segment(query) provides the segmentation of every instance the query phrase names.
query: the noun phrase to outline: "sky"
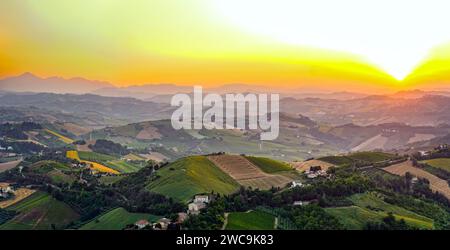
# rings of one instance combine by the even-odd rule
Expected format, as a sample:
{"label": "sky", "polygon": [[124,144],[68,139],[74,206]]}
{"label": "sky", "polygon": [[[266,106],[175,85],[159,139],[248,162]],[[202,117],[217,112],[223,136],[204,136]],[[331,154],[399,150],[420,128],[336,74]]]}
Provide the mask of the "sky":
{"label": "sky", "polygon": [[59,76],[68,78],[77,77],[107,81],[120,86],[165,83],[184,85],[199,84],[206,87],[239,83],[265,85],[283,88],[356,91],[361,92],[382,92],[412,88],[435,89],[450,88],[450,16],[446,13],[450,7],[450,2],[445,0],[317,0],[313,1],[297,0],[59,0],[1,0],[0,6],[0,78],[30,72],[42,77]]}

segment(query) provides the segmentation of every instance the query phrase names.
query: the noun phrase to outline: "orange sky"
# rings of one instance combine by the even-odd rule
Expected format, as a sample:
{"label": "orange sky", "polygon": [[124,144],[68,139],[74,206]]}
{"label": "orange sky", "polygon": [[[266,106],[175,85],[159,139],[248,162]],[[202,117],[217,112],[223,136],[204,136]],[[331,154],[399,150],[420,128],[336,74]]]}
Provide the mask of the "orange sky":
{"label": "orange sky", "polygon": [[200,84],[206,87],[235,83],[266,85],[280,87],[313,89],[334,91],[338,90],[379,93],[419,87],[427,89],[449,87],[450,74],[448,46],[438,48],[414,71],[403,81],[399,81],[379,68],[368,63],[364,57],[352,54],[283,43],[269,37],[251,34],[230,25],[207,7],[207,0],[173,1],[158,0],[150,1],[106,1],[102,0],[84,1],[58,1],[52,0],[30,1],[3,0],[0,4],[0,78],[30,72],[42,77],[61,76],[66,78],[77,77],[108,81],[119,86],[153,83],[172,83],[182,85]]}

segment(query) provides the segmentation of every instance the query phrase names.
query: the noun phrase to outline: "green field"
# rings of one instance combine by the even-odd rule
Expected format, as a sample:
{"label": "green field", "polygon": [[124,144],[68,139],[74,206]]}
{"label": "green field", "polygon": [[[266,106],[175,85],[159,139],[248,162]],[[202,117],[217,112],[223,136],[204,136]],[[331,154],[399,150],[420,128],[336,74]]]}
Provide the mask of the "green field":
{"label": "green field", "polygon": [[239,187],[239,184],[229,176],[217,167],[204,156],[192,156],[178,160],[171,164],[160,169],[155,173],[160,177],[150,182],[147,187],[149,191],[159,193],[175,199],[179,201],[187,202],[196,194],[213,192],[224,194],[229,194],[236,191]]}
{"label": "green field", "polygon": [[438,159],[434,159],[422,161],[422,163],[425,163],[433,167],[438,168],[444,170],[448,172],[450,172],[450,158],[436,158]]}
{"label": "green field", "polygon": [[358,161],[369,163],[373,163],[380,162],[395,158],[395,155],[390,154],[381,152],[359,152],[355,153],[343,156],[328,156],[317,159],[319,160],[340,166],[353,164],[354,163]]}
{"label": "green field", "polygon": [[385,217],[386,217],[389,212],[393,213],[397,219],[404,219],[406,223],[412,226],[423,229],[433,229],[433,220],[397,206],[384,202],[378,193],[366,193],[364,194],[358,194],[354,195],[349,198],[354,204],[354,206],[346,207],[326,208],[326,211],[330,214],[338,218],[341,223],[348,229],[362,229],[367,221],[379,221]]}
{"label": "green field", "polygon": [[74,176],[70,175],[70,171],[71,172],[79,171],[59,162],[49,161],[40,161],[35,163],[30,166],[31,171],[32,171],[39,174],[43,174],[51,178],[52,181],[56,183],[66,183],[70,184],[74,182],[76,178]]}
{"label": "green field", "polygon": [[45,174],[55,170],[59,170],[70,171],[71,169],[70,167],[64,164],[58,162],[52,161],[40,161],[31,165],[30,168],[33,172],[41,174]]}
{"label": "green field", "polygon": [[104,162],[105,165],[109,167],[122,173],[131,173],[136,172],[141,169],[141,166],[129,163],[123,160],[114,160],[110,161]]}
{"label": "green field", "polygon": [[140,213],[131,213],[127,211],[123,208],[116,208],[100,216],[88,223],[84,225],[79,229],[84,230],[121,230],[130,224],[133,224],[139,220],[143,219],[151,222],[155,222],[162,217],[150,214]]}
{"label": "green field", "polygon": [[100,163],[104,165],[121,173],[130,173],[137,172],[140,168],[141,170],[141,166],[127,162],[128,161],[117,159],[116,157],[109,155],[93,152],[86,152],[80,151],[79,153],[78,151],[79,157],[82,161],[83,160],[91,161]]}
{"label": "green field", "polygon": [[234,212],[229,214],[227,221],[226,230],[270,230],[274,229],[275,217],[267,213],[259,211],[252,211],[248,212]]}
{"label": "green field", "polygon": [[287,164],[279,161],[268,158],[262,157],[246,156],[245,158],[247,159],[257,166],[263,171],[267,173],[274,173],[293,170],[292,169],[292,167],[291,167]]}
{"label": "green field", "polygon": [[384,161],[395,158],[395,155],[389,154],[390,153],[378,152],[358,152],[356,153],[350,154],[349,156],[351,159],[363,161],[373,163],[377,162]]}
{"label": "green field", "polygon": [[19,212],[19,214],[4,224],[0,225],[0,230],[29,230],[33,229],[46,230],[52,229],[53,226],[58,229],[62,229],[71,222],[78,219],[79,215],[63,202],[58,201],[49,195],[43,192],[36,192],[25,199],[7,208],[9,210]]}
{"label": "green field", "polygon": [[98,162],[103,162],[115,160],[118,158],[108,155],[94,152],[90,152],[80,151],[78,154],[80,159],[83,160]]}

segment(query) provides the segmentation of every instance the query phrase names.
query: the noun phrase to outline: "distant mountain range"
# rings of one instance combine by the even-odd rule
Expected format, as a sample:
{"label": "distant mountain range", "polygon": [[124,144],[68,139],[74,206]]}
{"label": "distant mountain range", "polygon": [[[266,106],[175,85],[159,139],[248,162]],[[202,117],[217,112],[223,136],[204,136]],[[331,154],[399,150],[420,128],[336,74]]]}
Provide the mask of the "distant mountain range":
{"label": "distant mountain range", "polygon": [[80,94],[89,93],[96,90],[101,88],[112,87],[113,85],[107,82],[97,81],[88,80],[83,78],[76,78],[66,79],[59,77],[40,78],[30,73],[25,73],[18,76],[6,78],[0,80],[0,91],[19,92],[34,92],[61,93],[67,93]]}

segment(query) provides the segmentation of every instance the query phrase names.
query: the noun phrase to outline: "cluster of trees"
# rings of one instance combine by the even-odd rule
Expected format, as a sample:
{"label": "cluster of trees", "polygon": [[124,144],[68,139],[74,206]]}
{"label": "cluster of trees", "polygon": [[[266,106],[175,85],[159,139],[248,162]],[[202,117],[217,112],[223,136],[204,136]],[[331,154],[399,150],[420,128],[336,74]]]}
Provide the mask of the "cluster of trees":
{"label": "cluster of trees", "polygon": [[14,124],[8,123],[0,124],[0,136],[3,136],[15,139],[24,140],[28,139],[28,136],[23,132],[35,129],[42,129],[42,126],[39,124],[31,122],[23,122],[18,124]]}
{"label": "cluster of trees", "polygon": [[91,145],[89,145],[89,148],[93,150],[95,152],[112,155],[125,155],[131,152],[130,151],[130,150],[118,143],[113,142],[108,140],[100,139],[98,140],[97,140],[95,144]]}
{"label": "cluster of trees", "polygon": [[405,223],[404,219],[397,220],[392,213],[388,213],[388,215],[380,221],[374,222],[370,221],[365,224],[364,229],[365,230],[417,230],[417,228],[411,226]]}

